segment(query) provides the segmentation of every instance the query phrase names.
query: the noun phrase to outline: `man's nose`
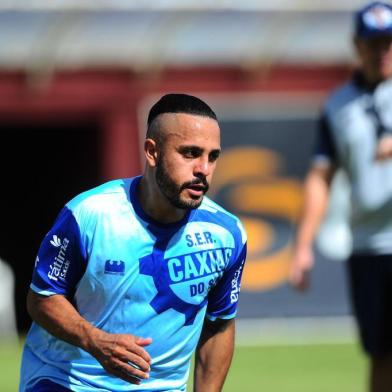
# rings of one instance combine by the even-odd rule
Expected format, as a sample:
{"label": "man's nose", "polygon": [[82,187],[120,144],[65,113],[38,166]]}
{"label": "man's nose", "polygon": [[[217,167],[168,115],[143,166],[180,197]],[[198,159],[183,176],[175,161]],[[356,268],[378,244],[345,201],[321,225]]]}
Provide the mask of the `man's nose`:
{"label": "man's nose", "polygon": [[207,177],[211,172],[211,163],[208,158],[209,157],[203,158],[205,157],[200,157],[197,161],[195,166],[194,169],[194,174],[197,175],[202,175],[205,177]]}

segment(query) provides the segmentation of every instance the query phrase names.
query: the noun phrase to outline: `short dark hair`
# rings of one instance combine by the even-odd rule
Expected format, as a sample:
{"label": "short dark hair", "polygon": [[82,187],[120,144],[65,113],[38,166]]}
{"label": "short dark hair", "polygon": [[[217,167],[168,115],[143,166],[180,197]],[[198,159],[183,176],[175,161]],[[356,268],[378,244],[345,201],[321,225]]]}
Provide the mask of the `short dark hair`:
{"label": "short dark hair", "polygon": [[211,118],[217,121],[217,117],[214,111],[203,101],[197,97],[185,94],[171,93],[173,94],[167,94],[163,96],[154,104],[150,110],[148,117],[147,124],[149,128],[155,118],[164,113],[182,113],[198,115]]}

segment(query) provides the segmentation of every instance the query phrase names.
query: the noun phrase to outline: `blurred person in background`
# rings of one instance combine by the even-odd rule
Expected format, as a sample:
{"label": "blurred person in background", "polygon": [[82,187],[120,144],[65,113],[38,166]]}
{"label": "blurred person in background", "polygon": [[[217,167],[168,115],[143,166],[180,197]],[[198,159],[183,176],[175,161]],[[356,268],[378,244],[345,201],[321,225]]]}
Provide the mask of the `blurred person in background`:
{"label": "blurred person in background", "polygon": [[370,359],[370,392],[392,392],[392,159],[392,6],[386,3],[376,2],[367,5],[355,14],[354,45],[361,65],[350,80],[331,94],[323,109],[313,161],[305,181],[303,210],[296,233],[290,276],[291,283],[298,289],[305,289],[309,283],[309,273],[314,264],[313,243],[328,204],[331,179],[338,168],[346,172],[351,188],[351,228],[353,239],[353,251],[347,263],[351,298],[363,346]]}
{"label": "blurred person in background", "polygon": [[246,249],[246,235],[238,219],[204,196],[211,181],[220,152],[220,130],[216,115],[208,105],[196,97],[183,94],[169,94],[161,98],[150,110],[144,147],[146,163],[143,176],[112,181],[79,195],[66,205],[42,243],[37,258],[27,302],[28,310],[34,322],[27,336],[22,358],[20,392],[97,391],[185,391],[191,357],[196,349],[194,383],[195,391],[221,392],[234,350],[234,322]]}
{"label": "blurred person in background", "polygon": [[8,342],[17,342],[17,334],[15,310],[15,303],[13,294],[15,281],[14,274],[11,268],[4,261],[0,259],[0,338],[4,339]]}

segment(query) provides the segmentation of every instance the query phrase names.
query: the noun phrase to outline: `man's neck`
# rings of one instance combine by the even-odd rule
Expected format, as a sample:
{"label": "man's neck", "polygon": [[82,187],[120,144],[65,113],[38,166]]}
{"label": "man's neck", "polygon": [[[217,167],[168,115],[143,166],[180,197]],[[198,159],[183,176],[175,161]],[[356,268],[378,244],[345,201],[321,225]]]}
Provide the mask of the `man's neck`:
{"label": "man's neck", "polygon": [[353,79],[354,79],[354,82],[358,87],[371,91],[375,90],[379,84],[384,82],[385,81],[389,79],[387,78],[383,78],[380,76],[375,75],[371,75],[367,73],[360,69],[356,71],[355,71]]}
{"label": "man's neck", "polygon": [[150,182],[143,176],[140,181],[136,190],[137,193],[137,197],[141,207],[146,214],[156,221],[164,224],[177,222],[184,218],[186,214],[186,210],[175,208],[167,199],[158,188],[155,183]]}

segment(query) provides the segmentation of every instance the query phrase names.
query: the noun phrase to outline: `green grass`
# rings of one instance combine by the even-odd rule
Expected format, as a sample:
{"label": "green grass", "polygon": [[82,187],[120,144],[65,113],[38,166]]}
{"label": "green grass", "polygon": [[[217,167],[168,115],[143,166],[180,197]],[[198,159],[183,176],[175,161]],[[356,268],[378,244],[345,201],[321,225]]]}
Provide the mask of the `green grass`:
{"label": "green grass", "polygon": [[[240,346],[236,348],[234,359],[224,388],[224,392],[323,392],[343,391],[348,392],[366,392],[366,361],[357,344],[342,344],[324,345],[286,346],[258,346],[250,347]],[[16,392],[18,387],[21,347],[0,341],[0,364],[1,368],[0,387],[0,392]]]}
{"label": "green grass", "polygon": [[[288,346],[271,346],[237,347],[231,368],[224,387],[224,392],[256,392],[260,391],[273,392],[333,392],[337,391],[352,392],[366,392],[367,369],[366,360],[356,344],[342,344],[324,345]],[[190,384],[189,391],[193,390]]]}
{"label": "green grass", "polygon": [[22,348],[21,344],[16,343],[12,344],[6,341],[0,340],[0,369],[1,367],[0,376],[0,392],[16,392],[18,389],[19,375],[20,361]]}

